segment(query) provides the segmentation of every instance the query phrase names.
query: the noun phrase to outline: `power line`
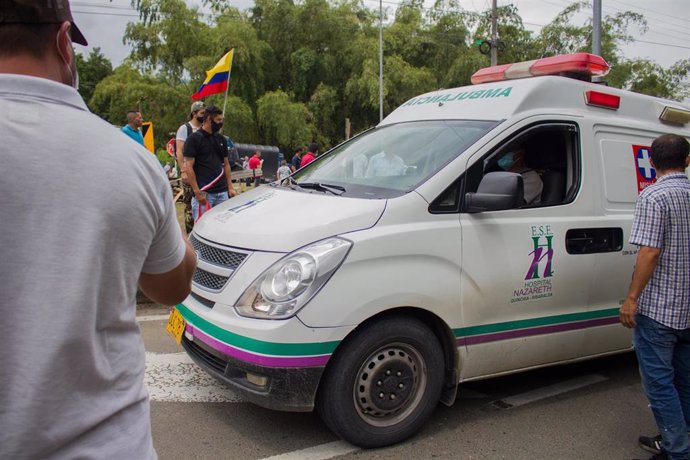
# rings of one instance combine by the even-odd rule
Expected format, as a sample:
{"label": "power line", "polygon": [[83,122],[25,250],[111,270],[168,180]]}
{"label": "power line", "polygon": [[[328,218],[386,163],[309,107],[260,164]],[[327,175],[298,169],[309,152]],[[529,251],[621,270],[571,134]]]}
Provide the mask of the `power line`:
{"label": "power line", "polygon": [[674,20],[679,20],[681,21],[690,23],[690,19],[686,19],[669,15],[653,10],[651,10],[641,7],[634,6],[618,0],[610,0],[612,1],[626,6],[630,8],[642,10],[658,15],[670,18]]}
{"label": "power line", "polygon": [[[662,20],[651,18],[644,17],[648,24],[654,25],[654,29],[650,28],[650,32],[668,36],[672,38],[677,38],[677,37],[657,31],[656,28],[658,26],[668,30],[675,33],[682,34],[686,34],[690,33],[686,30],[681,30],[673,28],[669,24],[661,22],[656,22]],[[624,11],[614,7],[605,6],[603,9],[616,12],[622,12]],[[673,24],[672,25],[678,27],[684,27]]]}
{"label": "power line", "polygon": [[657,42],[634,39],[632,40],[635,42],[658,45],[677,48],[686,49],[690,50],[690,46],[685,46],[666,43],[661,43]]}

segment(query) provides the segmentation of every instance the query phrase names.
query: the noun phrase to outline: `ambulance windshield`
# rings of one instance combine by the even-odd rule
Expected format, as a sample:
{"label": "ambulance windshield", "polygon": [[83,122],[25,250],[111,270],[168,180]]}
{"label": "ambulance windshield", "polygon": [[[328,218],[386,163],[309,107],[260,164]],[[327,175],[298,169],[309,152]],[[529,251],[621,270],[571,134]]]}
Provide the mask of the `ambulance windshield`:
{"label": "ambulance windshield", "polygon": [[494,121],[455,120],[451,121],[431,121],[402,123],[375,128],[364,133],[339,146],[297,172],[291,177],[295,180],[285,185],[297,190],[317,191],[351,197],[372,198],[392,198],[408,192],[414,189],[459,155],[499,123]]}

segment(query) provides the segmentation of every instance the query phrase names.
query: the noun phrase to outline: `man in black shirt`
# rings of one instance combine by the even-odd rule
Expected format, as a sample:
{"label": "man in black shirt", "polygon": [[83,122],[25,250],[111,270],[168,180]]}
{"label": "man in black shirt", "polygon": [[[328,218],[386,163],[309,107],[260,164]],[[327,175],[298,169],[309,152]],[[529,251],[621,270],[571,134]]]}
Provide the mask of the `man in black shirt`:
{"label": "man in black shirt", "polygon": [[221,110],[214,106],[208,106],[206,110],[201,128],[189,136],[184,145],[184,156],[189,182],[194,193],[192,200],[192,210],[195,222],[204,212],[234,196],[236,192],[231,181],[231,173],[227,153],[227,146],[225,138],[219,132],[223,125],[223,115]]}

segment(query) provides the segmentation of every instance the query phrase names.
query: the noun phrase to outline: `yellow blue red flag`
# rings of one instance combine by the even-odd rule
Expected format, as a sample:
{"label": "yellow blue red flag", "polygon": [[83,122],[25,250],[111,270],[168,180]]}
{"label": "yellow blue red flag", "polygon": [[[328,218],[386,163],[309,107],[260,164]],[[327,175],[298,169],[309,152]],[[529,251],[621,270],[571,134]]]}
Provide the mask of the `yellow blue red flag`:
{"label": "yellow blue red flag", "polygon": [[206,78],[197,92],[192,95],[192,99],[198,100],[211,95],[224,92],[227,90],[234,52],[233,48],[227,53],[221,57],[217,64],[211,69],[206,72]]}

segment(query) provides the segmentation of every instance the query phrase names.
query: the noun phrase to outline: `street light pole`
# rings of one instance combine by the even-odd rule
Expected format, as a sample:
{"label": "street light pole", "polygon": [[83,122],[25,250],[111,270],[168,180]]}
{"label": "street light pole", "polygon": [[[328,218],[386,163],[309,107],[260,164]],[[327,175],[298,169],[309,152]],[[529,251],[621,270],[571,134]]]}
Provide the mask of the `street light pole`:
{"label": "street light pole", "polygon": [[493,0],[492,5],[492,15],[491,20],[492,30],[491,53],[490,55],[491,59],[491,66],[496,66],[497,64],[497,11],[497,0]]}
{"label": "street light pole", "polygon": [[379,109],[380,121],[384,120],[383,119],[383,49],[382,30],[383,32],[382,23],[383,15],[382,0],[380,0],[380,10],[379,33]]}
{"label": "street light pole", "polygon": [[600,56],[601,54],[601,29],[602,11],[602,7],[601,0],[593,0],[593,25],[592,48],[592,54]]}

